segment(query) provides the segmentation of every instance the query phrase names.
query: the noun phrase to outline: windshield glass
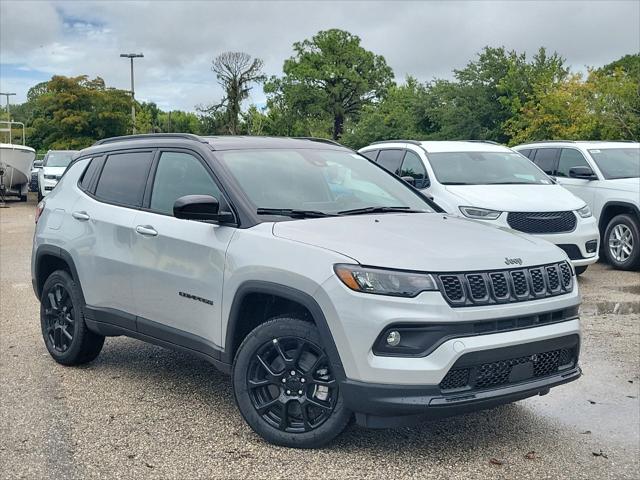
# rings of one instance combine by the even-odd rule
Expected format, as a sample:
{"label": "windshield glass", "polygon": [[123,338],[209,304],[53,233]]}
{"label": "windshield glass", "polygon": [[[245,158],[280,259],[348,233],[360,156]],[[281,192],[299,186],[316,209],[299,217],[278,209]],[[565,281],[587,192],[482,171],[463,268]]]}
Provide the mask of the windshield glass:
{"label": "windshield glass", "polygon": [[588,151],[606,179],[635,178],[640,177],[640,148],[609,148],[605,149],[592,149]]}
{"label": "windshield glass", "polygon": [[429,153],[428,157],[436,177],[441,184],[450,185],[516,184],[551,184],[550,179],[545,174],[532,164],[530,160],[515,152],[447,152],[445,153]]}
{"label": "windshield glass", "polygon": [[73,156],[77,152],[49,152],[46,157],[43,165],[50,167],[66,167],[70,162]]}
{"label": "windshield glass", "polygon": [[432,211],[427,202],[401,181],[359,155],[343,151],[316,149],[283,150],[275,149],[258,150],[236,150],[215,152],[216,156],[226,165],[256,208],[311,210],[328,214],[334,214],[348,210],[371,207],[401,207],[428,212]]}

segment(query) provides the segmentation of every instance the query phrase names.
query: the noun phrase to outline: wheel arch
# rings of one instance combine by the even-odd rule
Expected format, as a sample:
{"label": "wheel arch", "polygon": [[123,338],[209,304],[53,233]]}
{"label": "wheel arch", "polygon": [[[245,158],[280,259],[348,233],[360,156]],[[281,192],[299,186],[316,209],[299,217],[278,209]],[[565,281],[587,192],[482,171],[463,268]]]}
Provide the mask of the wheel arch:
{"label": "wheel arch", "polygon": [[[236,290],[231,307],[225,335],[225,348],[222,354],[222,362],[232,364],[236,352],[242,341],[252,329],[268,320],[267,315],[255,321],[246,321],[243,315],[251,311],[249,302],[257,297],[262,300],[268,298],[283,302],[294,310],[285,313],[299,313],[306,312],[308,316],[307,320],[315,324],[318,329],[324,346],[330,359],[335,374],[338,379],[344,379],[345,375],[341,360],[331,332],[321,307],[312,296],[300,290],[284,285],[266,281],[255,281],[251,280],[244,283]],[[304,309],[296,312],[295,307]]]}
{"label": "wheel arch", "polygon": [[640,223],[640,209],[636,206],[634,204],[622,201],[610,201],[605,203],[601,211],[598,221],[598,225],[602,236],[604,236],[607,226],[611,219],[620,214],[632,214]]}
{"label": "wheel arch", "polygon": [[42,289],[46,280],[53,271],[61,269],[68,272],[80,290],[84,303],[84,296],[74,261],[70,254],[65,250],[59,247],[51,245],[40,245],[36,251],[35,257],[34,268],[33,288],[37,298],[40,299]]}

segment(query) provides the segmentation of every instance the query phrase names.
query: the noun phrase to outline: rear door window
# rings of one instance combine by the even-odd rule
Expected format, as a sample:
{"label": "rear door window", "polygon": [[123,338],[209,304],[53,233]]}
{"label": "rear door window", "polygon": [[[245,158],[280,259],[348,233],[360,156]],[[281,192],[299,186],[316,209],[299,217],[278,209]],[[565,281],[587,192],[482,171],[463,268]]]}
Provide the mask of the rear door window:
{"label": "rear door window", "polygon": [[389,171],[398,175],[405,151],[404,150],[398,149],[389,149],[387,150],[381,150],[377,158],[377,162],[383,167]]}
{"label": "rear door window", "polygon": [[120,205],[134,207],[141,207],[143,198],[145,186],[153,157],[152,151],[113,154],[108,156],[97,184],[95,195],[99,200]]}
{"label": "rear door window", "polygon": [[532,157],[532,150],[530,149],[525,149],[517,151],[524,156],[531,159]]}
{"label": "rear door window", "polygon": [[560,150],[559,148],[541,148],[537,150],[534,159],[533,158],[535,164],[546,173],[549,175],[554,175],[557,165],[558,158]]}

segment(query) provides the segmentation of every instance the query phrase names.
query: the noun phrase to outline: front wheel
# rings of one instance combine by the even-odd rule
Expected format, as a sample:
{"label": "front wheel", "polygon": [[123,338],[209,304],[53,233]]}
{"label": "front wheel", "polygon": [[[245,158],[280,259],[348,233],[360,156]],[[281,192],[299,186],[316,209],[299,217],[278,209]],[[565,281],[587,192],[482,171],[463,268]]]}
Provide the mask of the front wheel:
{"label": "front wheel", "polygon": [[613,218],[609,223],[606,229],[603,242],[605,254],[610,264],[615,268],[623,270],[632,270],[637,269],[640,265],[640,228],[636,219],[630,215],[626,214],[621,214]]}
{"label": "front wheel", "polygon": [[342,432],[351,418],[351,412],[346,408],[328,357],[324,349],[317,329],[313,324],[293,317],[284,316],[275,318],[257,327],[245,338],[236,355],[232,376],[235,399],[242,415],[252,429],[270,443],[295,448],[314,448],[326,444]]}

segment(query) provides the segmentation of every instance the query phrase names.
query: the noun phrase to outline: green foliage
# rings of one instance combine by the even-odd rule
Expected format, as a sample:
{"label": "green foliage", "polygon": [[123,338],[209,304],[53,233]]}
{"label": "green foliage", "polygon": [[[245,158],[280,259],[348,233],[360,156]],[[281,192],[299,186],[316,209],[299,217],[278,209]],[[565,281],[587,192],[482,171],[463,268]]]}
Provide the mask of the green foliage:
{"label": "green foliage", "polygon": [[319,32],[310,39],[294,43],[294,56],[286,60],[283,67],[284,77],[280,78],[272,77],[265,87],[265,92],[271,95],[269,106],[283,114],[292,118],[280,123],[288,131],[299,129],[317,129],[320,123],[328,125],[320,130],[330,129],[333,139],[339,139],[343,132],[345,121],[356,121],[363,107],[371,104],[383,97],[387,90],[392,85],[393,73],[383,57],[364,49],[360,44],[360,38],[338,28]]}

